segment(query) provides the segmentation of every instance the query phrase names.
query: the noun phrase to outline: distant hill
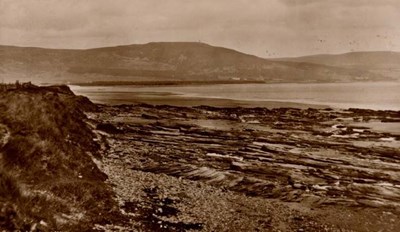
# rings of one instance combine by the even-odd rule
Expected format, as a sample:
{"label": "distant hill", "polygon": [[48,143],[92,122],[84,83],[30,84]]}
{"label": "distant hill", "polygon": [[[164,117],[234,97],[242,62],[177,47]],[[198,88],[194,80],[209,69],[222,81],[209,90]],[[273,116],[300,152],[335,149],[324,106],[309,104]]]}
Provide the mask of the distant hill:
{"label": "distant hill", "polygon": [[22,81],[30,80],[37,83],[58,83],[104,81],[145,81],[149,82],[158,81],[240,81],[291,82],[325,82],[375,80],[387,80],[391,78],[379,73],[369,72],[361,68],[345,67],[346,66],[333,67],[330,63],[324,64],[294,60],[269,60],[246,54],[227,48],[211,46],[203,43],[185,42],[161,42],[139,45],[131,45],[80,50],[51,49],[4,46],[0,46],[0,80],[11,81],[18,79]]}
{"label": "distant hill", "polygon": [[349,68],[355,70],[366,70],[373,73],[380,74],[387,77],[392,77],[400,80],[400,52],[378,51],[376,52],[354,52],[342,54],[332,55],[318,55],[308,56],[293,58],[288,58],[274,59],[277,61],[304,62],[345,68]]}

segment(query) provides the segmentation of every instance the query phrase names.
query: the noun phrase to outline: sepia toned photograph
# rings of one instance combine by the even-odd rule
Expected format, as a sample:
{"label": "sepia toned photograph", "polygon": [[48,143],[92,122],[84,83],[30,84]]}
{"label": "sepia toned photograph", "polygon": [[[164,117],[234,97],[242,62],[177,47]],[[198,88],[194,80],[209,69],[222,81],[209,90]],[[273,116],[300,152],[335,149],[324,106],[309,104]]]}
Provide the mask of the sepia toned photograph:
{"label": "sepia toned photograph", "polygon": [[260,231],[283,232],[400,232],[400,0],[0,0],[0,231],[51,232],[55,231],[234,232]]}

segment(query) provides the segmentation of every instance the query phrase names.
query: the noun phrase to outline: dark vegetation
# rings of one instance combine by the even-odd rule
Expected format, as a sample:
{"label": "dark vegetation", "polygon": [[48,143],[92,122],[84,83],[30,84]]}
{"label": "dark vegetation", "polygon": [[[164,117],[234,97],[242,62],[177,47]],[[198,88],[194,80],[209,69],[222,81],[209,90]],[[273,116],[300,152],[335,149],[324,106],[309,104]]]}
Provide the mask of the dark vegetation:
{"label": "dark vegetation", "polygon": [[96,110],[96,106],[84,97],[77,97],[65,86],[42,87],[30,86],[20,87],[0,92],[0,230],[44,231],[65,230],[91,230],[93,225],[121,219],[111,190],[104,182],[107,176],[99,170],[93,161],[92,157],[100,158],[98,152],[99,146],[94,140],[95,136],[86,122],[86,117],[81,109]]}

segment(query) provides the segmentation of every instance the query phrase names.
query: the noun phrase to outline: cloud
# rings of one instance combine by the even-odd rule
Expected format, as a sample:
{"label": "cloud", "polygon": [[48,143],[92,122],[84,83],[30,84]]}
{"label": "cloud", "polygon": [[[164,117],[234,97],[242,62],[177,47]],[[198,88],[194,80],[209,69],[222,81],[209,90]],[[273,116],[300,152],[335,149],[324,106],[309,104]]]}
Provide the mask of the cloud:
{"label": "cloud", "polygon": [[288,6],[292,6],[296,7],[305,6],[315,5],[326,6],[331,6],[350,7],[354,7],[373,6],[377,6],[388,5],[392,6],[399,7],[400,3],[396,0],[382,0],[378,1],[374,0],[350,0],[352,1],[346,0],[322,0],[324,1],[318,0],[280,0],[280,1]]}
{"label": "cloud", "polygon": [[352,49],[369,50],[393,49],[400,50],[399,36],[400,32],[400,13],[400,2],[396,0],[384,0],[380,1],[370,0],[262,0],[163,0],[25,0],[0,0],[0,44],[13,44],[27,46],[58,47],[65,48],[81,48],[156,41],[201,41],[234,48],[246,52],[264,56],[271,54],[286,56],[325,52],[344,52]]}

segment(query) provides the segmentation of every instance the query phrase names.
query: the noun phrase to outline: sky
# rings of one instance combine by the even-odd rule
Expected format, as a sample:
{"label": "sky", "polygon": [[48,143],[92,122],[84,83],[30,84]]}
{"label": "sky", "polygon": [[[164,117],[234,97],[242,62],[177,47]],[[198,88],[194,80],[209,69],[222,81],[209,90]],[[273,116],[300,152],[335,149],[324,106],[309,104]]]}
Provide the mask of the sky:
{"label": "sky", "polygon": [[213,45],[226,47],[262,57],[287,57],[326,53],[342,53],[354,51],[373,51],[380,50],[400,51],[400,0],[395,0],[0,0],[0,45],[30,46],[52,48],[87,48],[166,41],[199,41]]}

